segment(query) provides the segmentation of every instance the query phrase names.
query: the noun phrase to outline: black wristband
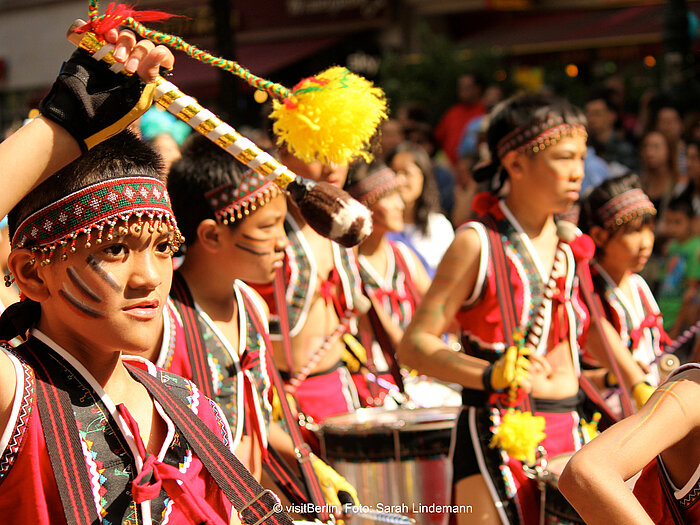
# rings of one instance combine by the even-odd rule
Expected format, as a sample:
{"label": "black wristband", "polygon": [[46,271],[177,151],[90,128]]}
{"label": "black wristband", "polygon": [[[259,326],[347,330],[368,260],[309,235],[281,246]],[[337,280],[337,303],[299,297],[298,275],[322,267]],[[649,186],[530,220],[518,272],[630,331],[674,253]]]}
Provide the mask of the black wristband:
{"label": "black wristband", "polygon": [[491,378],[494,366],[492,362],[483,370],[482,377],[482,384],[484,392],[489,394],[495,391],[491,383]]}

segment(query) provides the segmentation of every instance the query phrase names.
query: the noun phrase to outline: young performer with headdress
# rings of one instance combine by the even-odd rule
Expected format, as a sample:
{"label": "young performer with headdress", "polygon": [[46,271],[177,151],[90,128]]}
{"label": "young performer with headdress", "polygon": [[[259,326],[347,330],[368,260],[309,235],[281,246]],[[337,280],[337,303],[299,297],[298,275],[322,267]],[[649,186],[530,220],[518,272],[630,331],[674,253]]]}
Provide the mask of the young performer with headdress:
{"label": "young performer with headdress", "polygon": [[[347,413],[360,407],[360,401],[350,373],[342,361],[345,346],[342,335],[355,331],[358,317],[366,308],[366,299],[362,294],[355,256],[351,249],[345,248],[316,233],[304,219],[295,205],[290,204],[285,224],[286,233],[290,243],[286,250],[283,270],[278,273],[274,286],[255,287],[265,298],[271,313],[270,331],[273,342],[275,360],[301,413],[307,418],[318,423],[331,416]],[[296,173],[311,180],[327,182],[338,188],[343,188],[349,167],[345,164],[323,164],[319,161],[303,162],[283,147],[280,152],[281,161]],[[313,434],[307,433],[309,440],[313,443]]]}
{"label": "young performer with headdress", "polygon": [[[0,152],[4,164],[12,167],[3,204],[13,205],[28,186],[39,184],[8,215],[13,244],[8,263],[24,299],[6,310],[0,319],[0,335],[4,340],[0,353],[0,508],[4,523],[95,523],[99,522],[160,523],[237,523],[232,502],[245,522],[292,523],[287,515],[275,511],[276,496],[262,489],[231,452],[231,432],[219,407],[191,383],[138,358],[122,358],[121,351],[144,352],[154,345],[160,334],[162,313],[172,277],[172,253],[181,241],[156,153],[129,132],[118,133],[150,105],[150,87],[139,78],[115,74],[79,50],[64,66],[61,74],[41,106],[42,116],[20,130]],[[149,43],[136,44],[133,35],[113,32],[104,36],[117,44],[116,56],[150,80],[160,65],[172,66],[172,54]],[[48,143],[32,142],[43,137]],[[62,166],[53,176],[37,184]]]}
{"label": "young performer with headdress", "polygon": [[[403,390],[403,381],[394,350],[403,336],[403,331],[410,321],[420,299],[429,286],[430,280],[422,264],[413,250],[400,241],[389,241],[386,236],[387,232],[397,232],[403,229],[403,202],[399,193],[403,180],[381,160],[368,163],[359,160],[350,166],[346,188],[349,194],[369,208],[372,213],[373,231],[358,247],[359,272],[365,294],[370,298],[372,306],[366,317],[362,319],[358,332],[363,351],[353,344],[347,349],[353,353],[356,365],[353,376],[361,399],[383,399],[389,387],[385,382],[380,385],[366,378],[369,373]],[[361,355],[354,355],[355,349]]]}
{"label": "young performer with headdress", "polygon": [[[590,235],[596,244],[596,257],[590,264],[595,294],[601,301],[606,319],[614,329],[627,352],[622,352],[618,362],[626,384],[633,385],[631,393],[639,407],[645,402],[659,383],[660,377],[657,362],[662,353],[663,346],[671,341],[664,330],[661,312],[649,288],[643,278],[636,273],[642,269],[650,256],[654,242],[653,223],[656,211],[648,196],[642,191],[638,176],[630,173],[616,178],[608,179],[591,191],[582,202],[579,223],[582,230]],[[617,378],[608,371],[604,371],[602,388],[617,386]],[[584,354],[583,363],[589,366],[600,366],[598,362],[588,354]],[[619,413],[619,399],[615,396],[609,399]]]}
{"label": "young performer with headdress", "polygon": [[[700,523],[700,413],[697,402],[700,391],[700,364],[693,363],[684,365],[674,371],[638,412],[609,428],[575,454],[568,464],[559,481],[559,488],[588,524],[624,523],[666,525],[695,525]],[[632,493],[624,482],[643,469],[642,474],[636,482]]]}
{"label": "young performer with headdress", "polygon": [[[148,357],[159,366],[193,381],[220,404],[233,432],[236,454],[260,480],[262,464],[268,461],[268,444],[281,452],[292,466],[296,464],[295,445],[279,424],[271,422],[271,404],[275,364],[268,352],[268,309],[257,293],[245,283],[270,283],[283,262],[284,250],[288,243],[284,230],[287,207],[285,197],[279,188],[254,171],[246,170],[239,162],[201,135],[195,135],[183,143],[182,158],[172,165],[168,178],[168,188],[180,226],[186,238],[184,261],[175,273],[173,287],[167,304],[162,344]],[[328,503],[340,507],[337,491],[355,492],[353,487],[315,456],[310,457],[324,484],[330,486]]]}
{"label": "young performer with headdress", "polygon": [[[493,109],[487,136],[492,162],[476,175],[489,182],[491,191],[477,196],[474,206],[480,218],[461,227],[447,252],[399,347],[399,360],[428,375],[463,386],[464,409],[458,421],[454,461],[455,503],[474,505],[475,513],[456,517],[462,523],[473,522],[477,514],[482,523],[538,523],[540,497],[536,482],[524,475],[522,462],[535,463],[538,442],[549,458],[578,449],[582,441],[579,431],[579,344],[587,326],[587,310],[578,297],[578,280],[574,271],[592,253],[592,242],[587,237],[563,238],[553,214],[564,211],[578,199],[586,147],[585,121],[580,111],[564,101],[536,95],[524,95],[509,100]],[[455,318],[461,327],[463,352],[454,352],[439,337]],[[514,440],[508,447],[509,434]]]}

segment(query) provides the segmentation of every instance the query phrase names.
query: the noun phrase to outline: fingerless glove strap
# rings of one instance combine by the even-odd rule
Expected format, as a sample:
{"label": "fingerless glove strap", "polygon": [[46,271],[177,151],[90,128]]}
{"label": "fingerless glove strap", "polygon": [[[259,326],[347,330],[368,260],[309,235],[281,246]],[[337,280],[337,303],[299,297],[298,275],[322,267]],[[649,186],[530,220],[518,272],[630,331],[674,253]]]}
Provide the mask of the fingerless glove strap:
{"label": "fingerless glove strap", "polygon": [[41,102],[39,108],[43,115],[66,129],[76,140],[84,153],[101,142],[119,133],[148,109],[152,103],[155,84],[145,84],[138,75],[127,76],[112,72],[107,64],[94,60],[88,52],[78,48],[65,64],[47,96]]}

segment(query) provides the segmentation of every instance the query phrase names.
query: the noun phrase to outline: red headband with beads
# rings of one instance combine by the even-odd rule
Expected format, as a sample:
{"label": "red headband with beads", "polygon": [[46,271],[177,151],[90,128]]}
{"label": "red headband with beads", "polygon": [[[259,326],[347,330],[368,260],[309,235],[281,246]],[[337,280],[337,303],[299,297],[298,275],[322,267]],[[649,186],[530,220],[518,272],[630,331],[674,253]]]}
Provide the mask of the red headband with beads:
{"label": "red headband with beads", "polygon": [[163,183],[156,179],[145,177],[125,177],[105,181],[85,187],[31,214],[19,225],[12,239],[12,249],[27,248],[35,252],[41,252],[42,262],[49,263],[54,252],[58,249],[62,249],[64,259],[68,252],[75,251],[75,244],[77,237],[83,234],[87,234],[86,247],[90,247],[91,236],[96,235],[95,243],[101,243],[104,235],[107,240],[111,240],[116,224],[120,221],[126,222],[137,217],[137,232],[146,223],[150,231],[161,230],[164,226],[175,232],[175,245],[180,244],[183,240],[176,223],[167,191]]}
{"label": "red headband with beads", "polygon": [[609,230],[616,229],[638,217],[646,215],[656,215],[656,208],[642,189],[636,188],[627,191],[611,199],[602,206],[598,212],[604,227]]}
{"label": "red headband with beads", "polygon": [[376,172],[348,188],[348,193],[367,207],[371,206],[376,202],[391,192],[399,190],[401,186],[400,180],[392,169],[387,167]]}
{"label": "red headband with beads", "polygon": [[226,224],[242,219],[246,215],[265,205],[274,197],[280,193],[279,187],[257,171],[248,170],[241,183],[237,186],[233,183],[226,184],[206,193],[205,197],[214,212],[217,221]]}
{"label": "red headband with beads", "polygon": [[584,125],[566,123],[560,115],[550,114],[543,118],[528,125],[514,130],[499,141],[497,145],[497,150],[500,160],[511,151],[538,153],[547,147],[555,144],[560,141],[562,137],[579,135],[587,138],[587,133]]}

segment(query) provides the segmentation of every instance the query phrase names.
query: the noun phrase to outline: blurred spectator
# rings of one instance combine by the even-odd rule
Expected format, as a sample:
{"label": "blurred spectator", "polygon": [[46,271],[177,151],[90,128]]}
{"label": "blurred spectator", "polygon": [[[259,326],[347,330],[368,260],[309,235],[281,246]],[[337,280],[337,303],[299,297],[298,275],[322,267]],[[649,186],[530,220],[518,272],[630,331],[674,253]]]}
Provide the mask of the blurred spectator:
{"label": "blurred spectator", "polygon": [[697,320],[698,286],[700,282],[700,237],[694,234],[692,228],[693,211],[690,203],[685,197],[677,197],[670,201],[664,218],[666,234],[669,240],[663,271],[660,277],[660,287],[658,291],[658,302],[664,317],[664,327],[672,338],[677,338],[682,332]]}
{"label": "blurred spectator", "polygon": [[676,157],[676,165],[679,173],[684,174],[686,170],[685,149],[683,141],[683,117],[679,109],[672,103],[664,99],[660,99],[655,102],[655,111],[652,112],[649,129],[660,132],[668,139],[672,154]]}
{"label": "blurred spectator", "polygon": [[694,233],[700,236],[700,140],[695,139],[687,142],[686,147],[686,163],[688,182],[687,186],[683,194],[690,202],[693,208],[694,216],[693,220],[694,226]]}
{"label": "blurred spectator", "polygon": [[139,131],[143,139],[148,142],[156,149],[163,159],[165,170],[168,171],[173,162],[177,160],[181,157],[180,150],[180,146],[186,137],[190,134],[191,130],[190,126],[179,120],[174,116],[159,107],[154,105],[137,121]]}
{"label": "blurred spectator", "polygon": [[619,126],[619,114],[615,105],[613,92],[609,89],[596,89],[589,97],[584,109],[588,123],[589,143],[595,150],[596,154],[608,163],[616,162],[624,166],[631,171],[638,171],[638,157],[634,146],[624,138],[624,132]]}
{"label": "blurred spectator", "polygon": [[388,156],[392,154],[397,146],[404,141],[405,138],[404,129],[400,121],[396,119],[386,119],[380,124],[379,141],[379,154],[378,156],[385,160]]}
{"label": "blurred spectator", "polygon": [[434,135],[438,143],[449,159],[452,166],[456,165],[458,157],[457,150],[464,128],[470,120],[486,112],[486,108],[482,100],[484,84],[477,74],[470,73],[459,76],[457,83],[457,96],[458,102],[449,108],[441,117],[435,129]]}
{"label": "blurred spectator", "polygon": [[398,119],[402,124],[406,141],[423,149],[427,153],[431,160],[433,175],[438,188],[440,208],[444,214],[449,215],[450,211],[454,205],[454,192],[455,182],[452,167],[439,148],[434,137],[433,130],[427,120],[427,114],[419,103],[410,103],[401,107],[398,112]]}
{"label": "blurred spectator", "polygon": [[432,163],[425,150],[411,143],[402,143],[388,159],[390,166],[398,175],[403,177],[405,182],[400,189],[400,194],[404,202],[404,224],[402,233],[387,233],[389,239],[402,241],[416,252],[426,268],[431,278],[441,259],[455,236],[451,223],[440,211],[438,190],[433,175]]}
{"label": "blurred spectator", "polygon": [[641,171],[640,176],[643,188],[654,204],[661,218],[668,203],[674,194],[674,188],[681,178],[677,168],[677,157],[672,154],[672,147],[666,136],[658,131],[650,131],[643,136],[640,146]]}

